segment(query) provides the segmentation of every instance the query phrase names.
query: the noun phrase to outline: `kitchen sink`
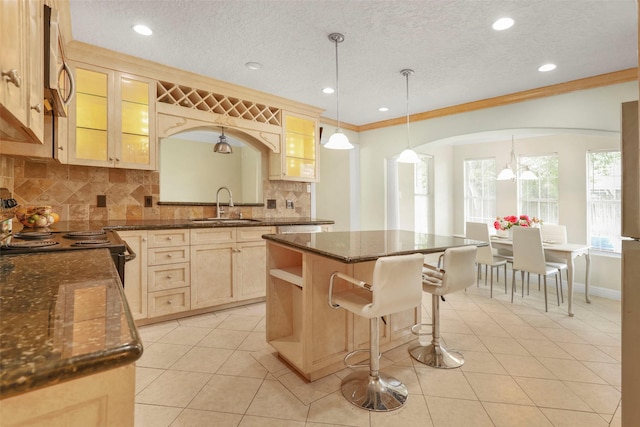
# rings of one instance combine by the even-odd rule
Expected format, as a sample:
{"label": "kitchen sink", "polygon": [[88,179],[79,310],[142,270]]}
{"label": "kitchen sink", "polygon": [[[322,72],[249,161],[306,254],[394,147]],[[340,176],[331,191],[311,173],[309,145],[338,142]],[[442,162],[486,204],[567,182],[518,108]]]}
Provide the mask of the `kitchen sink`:
{"label": "kitchen sink", "polygon": [[205,223],[210,223],[231,224],[248,224],[258,222],[258,220],[251,219],[229,218],[217,218],[197,218],[191,219],[192,222]]}

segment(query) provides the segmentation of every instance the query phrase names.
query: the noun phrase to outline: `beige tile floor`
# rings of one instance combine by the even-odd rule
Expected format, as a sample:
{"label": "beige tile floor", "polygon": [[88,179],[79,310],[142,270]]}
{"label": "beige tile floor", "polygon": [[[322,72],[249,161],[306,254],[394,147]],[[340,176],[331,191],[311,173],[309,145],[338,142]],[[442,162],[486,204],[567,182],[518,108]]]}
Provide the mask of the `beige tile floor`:
{"label": "beige tile floor", "polygon": [[[381,363],[384,371],[397,377],[407,385],[410,395],[405,408],[387,413],[371,413],[346,403],[339,390],[340,379],[351,371],[346,369],[312,383],[304,382],[276,357],[273,349],[265,341],[265,303],[257,304],[139,328],[145,347],[144,354],[137,364],[135,427],[188,426],[422,426],[620,426],[620,383],[621,337],[620,302],[594,297],[591,304],[585,304],[583,294],[575,294],[575,317],[567,317],[566,303],[559,307],[551,290],[549,312],[545,314],[543,295],[533,285],[529,296],[516,296],[514,303],[498,290],[490,300],[488,288],[482,286],[448,296],[441,305],[442,333],[449,347],[462,351],[466,361],[462,368],[449,370],[434,369],[415,362],[409,357],[405,346],[386,352]],[[430,319],[431,297],[426,294],[423,300],[423,319]]]}

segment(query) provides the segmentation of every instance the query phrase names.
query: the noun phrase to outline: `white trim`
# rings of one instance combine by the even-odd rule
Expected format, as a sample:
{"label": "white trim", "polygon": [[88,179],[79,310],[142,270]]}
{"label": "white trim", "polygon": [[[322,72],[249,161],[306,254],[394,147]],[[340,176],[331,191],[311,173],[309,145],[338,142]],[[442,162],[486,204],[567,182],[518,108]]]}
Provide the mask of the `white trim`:
{"label": "white trim", "polygon": [[[592,286],[589,286],[589,296],[595,296],[613,300],[621,301],[621,291],[612,289]],[[581,283],[574,282],[573,288],[574,292],[574,303],[578,297],[584,299],[585,284]],[[567,290],[566,283],[563,283],[563,288],[565,291]],[[582,294],[579,296],[575,294]]]}

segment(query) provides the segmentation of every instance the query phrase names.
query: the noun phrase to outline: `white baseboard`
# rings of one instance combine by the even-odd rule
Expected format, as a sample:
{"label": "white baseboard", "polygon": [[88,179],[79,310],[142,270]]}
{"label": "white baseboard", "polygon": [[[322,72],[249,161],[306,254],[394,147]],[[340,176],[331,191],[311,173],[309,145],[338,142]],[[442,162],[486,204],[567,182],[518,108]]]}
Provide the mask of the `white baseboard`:
{"label": "white baseboard", "polygon": [[[597,287],[590,285],[589,290],[589,296],[596,296],[608,299],[621,301],[621,291],[607,288]],[[574,283],[574,300],[576,297],[576,293],[584,294],[585,289],[585,285],[581,283]],[[567,284],[563,283],[565,290]]]}

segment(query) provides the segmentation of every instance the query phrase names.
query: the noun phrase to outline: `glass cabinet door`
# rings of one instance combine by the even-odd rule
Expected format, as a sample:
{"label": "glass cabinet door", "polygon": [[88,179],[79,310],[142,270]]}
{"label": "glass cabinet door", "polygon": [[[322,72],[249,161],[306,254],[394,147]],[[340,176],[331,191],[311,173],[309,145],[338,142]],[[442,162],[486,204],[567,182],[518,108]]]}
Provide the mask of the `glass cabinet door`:
{"label": "glass cabinet door", "polygon": [[120,161],[126,164],[139,164],[146,165],[150,163],[150,104],[149,100],[150,82],[136,80],[127,76],[120,76],[119,80],[120,88],[121,130]]}
{"label": "glass cabinet door", "polygon": [[108,113],[109,77],[106,73],[80,68],[76,68],[76,81],[77,87],[75,116],[76,120],[75,143],[75,158],[108,162]]}
{"label": "glass cabinet door", "polygon": [[285,115],[285,145],[284,149],[285,153],[285,166],[286,176],[292,178],[301,178],[301,180],[316,180],[316,121],[314,120],[291,115]]}

